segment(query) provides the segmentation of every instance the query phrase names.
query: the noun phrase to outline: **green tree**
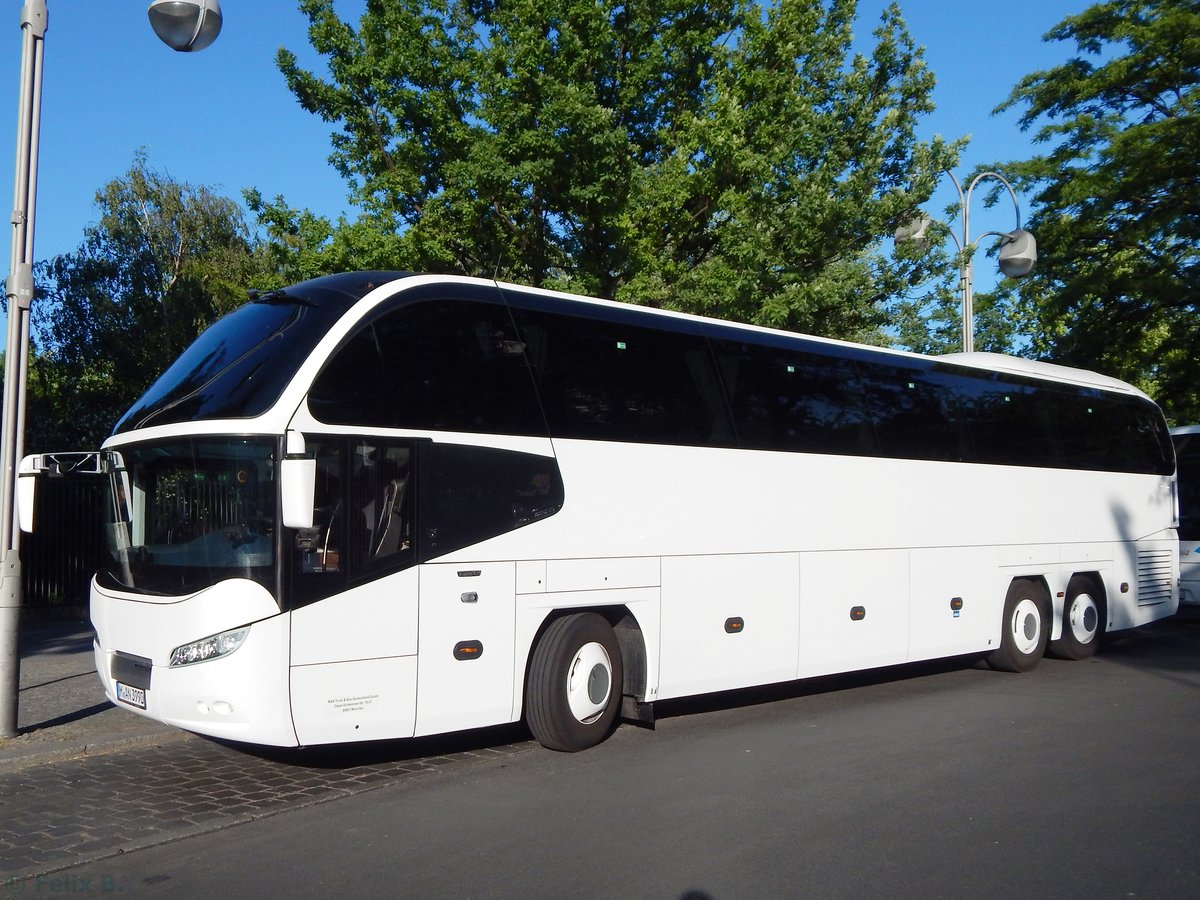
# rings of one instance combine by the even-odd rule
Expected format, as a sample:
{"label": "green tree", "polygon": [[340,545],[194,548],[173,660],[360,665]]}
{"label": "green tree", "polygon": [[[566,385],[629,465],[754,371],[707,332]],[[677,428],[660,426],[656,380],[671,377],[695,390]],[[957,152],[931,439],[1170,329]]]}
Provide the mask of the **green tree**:
{"label": "green tree", "polygon": [[1200,420],[1200,316],[1200,90],[1200,5],[1194,0],[1116,0],[1097,4],[1059,23],[1045,40],[1074,42],[1076,55],[1060,66],[1023,77],[1001,109],[1024,106],[1021,122],[1047,150],[1029,160],[1000,164],[1022,190],[1032,195],[1034,211],[1028,223],[1039,241],[1039,262],[1034,274],[1017,286],[1019,304],[1037,313],[1032,351],[1063,363],[1095,369],[1136,383],[1156,397],[1172,417],[1190,422]]}
{"label": "green tree", "polygon": [[306,209],[291,208],[280,195],[268,202],[256,189],[247,189],[243,194],[247,207],[256,219],[256,249],[265,267],[254,287],[263,288],[279,287],[328,274],[353,270],[394,270],[402,267],[403,250],[400,239],[389,222],[368,214],[351,223],[342,217],[335,223]]}
{"label": "green tree", "polygon": [[32,450],[73,449],[95,445],[107,435],[121,414],[209,323],[245,300],[245,286],[262,277],[263,260],[255,255],[241,207],[207,189],[182,183],[148,167],[145,156],[139,153],[129,171],[97,193],[98,223],[88,228],[79,249],[38,264],[39,296],[33,307],[32,329],[36,351],[30,371],[30,406],[27,443]]}
{"label": "green tree", "polygon": [[[328,79],[300,67],[294,54],[281,48],[277,63],[303,107],[338,125],[331,158],[371,223],[396,235],[393,267],[493,276],[642,303],[710,313],[787,328],[882,339],[884,301],[928,277],[930,262],[877,253],[879,240],[931,193],[939,172],[953,164],[958,146],[914,140],[917,119],[930,110],[933,82],[894,5],[883,15],[869,56],[851,53],[855,0],[785,0],[781,2],[658,0],[633,5],[603,0],[567,0],[549,7],[534,0],[371,0],[357,28],[336,17],[331,0],[302,0],[312,45],[328,63]],[[301,215],[277,200],[269,237],[286,250],[288,234],[306,246],[317,269],[325,252],[362,251],[365,243],[305,230]]]}

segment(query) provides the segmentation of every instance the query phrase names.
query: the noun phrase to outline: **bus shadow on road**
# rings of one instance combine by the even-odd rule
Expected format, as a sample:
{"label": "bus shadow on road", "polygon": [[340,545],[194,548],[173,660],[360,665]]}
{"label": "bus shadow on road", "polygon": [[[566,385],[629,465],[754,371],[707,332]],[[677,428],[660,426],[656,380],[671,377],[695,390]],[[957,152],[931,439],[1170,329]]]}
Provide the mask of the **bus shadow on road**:
{"label": "bus shadow on road", "polygon": [[291,766],[315,769],[347,769],[396,765],[411,762],[425,768],[451,762],[457,757],[493,757],[522,751],[535,746],[528,730],[523,723],[505,725],[435,736],[291,748],[270,747],[210,739],[219,744],[265,760]]}
{"label": "bus shadow on road", "polygon": [[669,700],[659,701],[655,704],[655,719],[659,720],[759,705],[912,680],[985,666],[982,655],[975,654],[944,659],[884,667],[853,672],[813,677],[800,680]]}
{"label": "bus shadow on road", "polygon": [[[970,655],[811,678],[797,681],[657,702],[655,706],[655,718],[659,720],[708,712],[712,712],[901,682],[970,669],[987,669],[986,654]],[[1200,606],[1181,608],[1176,616],[1113,637],[1099,649],[1099,659],[1116,664],[1178,675],[1200,672]]]}

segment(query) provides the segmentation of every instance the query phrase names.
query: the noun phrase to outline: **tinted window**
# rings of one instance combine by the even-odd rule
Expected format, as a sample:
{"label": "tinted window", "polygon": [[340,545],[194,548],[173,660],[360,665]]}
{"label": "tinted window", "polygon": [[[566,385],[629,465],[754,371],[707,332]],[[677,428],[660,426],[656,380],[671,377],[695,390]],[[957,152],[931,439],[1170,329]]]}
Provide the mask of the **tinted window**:
{"label": "tinted window", "polygon": [[1174,465],[1161,411],[1146,399],[966,368],[924,359],[885,355],[858,348],[765,336],[753,344],[730,339],[728,329],[719,329],[712,344],[741,447],[900,458],[1169,474]]}
{"label": "tinted window", "polygon": [[393,310],[361,328],[332,358],[310,389],[310,411],[321,421],[337,424],[468,432],[545,435],[545,429],[523,348],[506,309],[497,303],[442,299],[412,303]]}
{"label": "tinted window", "polygon": [[408,444],[374,438],[308,438],[307,445],[317,462],[313,528],[292,531],[292,601],[295,606],[344,590],[347,585],[396,570],[414,562],[412,448]]}
{"label": "tinted window", "polygon": [[528,351],[551,434],[558,437],[650,443],[733,446],[733,436],[723,395],[705,339],[701,336],[663,331],[627,320],[571,316],[518,308],[513,313]]}
{"label": "tinted window", "polygon": [[836,454],[865,455],[876,451],[854,360],[788,349],[716,339],[712,344],[731,407],[740,445],[747,448]]}
{"label": "tinted window", "polygon": [[1169,474],[1175,465],[1160,410],[1144,399],[916,358],[774,334],[749,334],[721,324],[655,316],[639,309],[575,303],[526,292],[457,286],[455,300],[432,297],[428,287],[359,330],[333,358],[314,384],[309,403],[315,416],[332,423],[482,433],[547,434],[568,438],[758,449]]}
{"label": "tinted window", "polygon": [[1138,471],[1168,474],[1173,470],[1168,434],[1157,407],[1138,398],[1116,396],[1086,389],[1047,388],[1053,393],[1056,423],[1059,431],[1063,465],[1069,468],[1093,469],[1112,471]]}
{"label": "tinted window", "polygon": [[1180,515],[1179,537],[1184,540],[1200,540],[1200,434],[1183,434],[1174,436],[1175,447],[1178,457],[1178,483]]}
{"label": "tinted window", "polygon": [[898,458],[952,461],[969,459],[966,436],[956,400],[958,376],[923,361],[904,360],[896,363],[877,362],[860,366],[864,398],[870,418],[874,423],[881,455]]}
{"label": "tinted window", "polygon": [[419,515],[421,535],[421,560],[425,561],[549,517],[561,509],[564,501],[563,484],[554,458],[489,448],[443,444],[427,444],[421,446]]}
{"label": "tinted window", "polygon": [[963,374],[958,385],[958,402],[968,428],[973,458],[976,462],[1006,465],[1051,466],[1060,464],[1053,422],[1053,411],[1047,394],[1029,383],[982,374],[978,376]]}

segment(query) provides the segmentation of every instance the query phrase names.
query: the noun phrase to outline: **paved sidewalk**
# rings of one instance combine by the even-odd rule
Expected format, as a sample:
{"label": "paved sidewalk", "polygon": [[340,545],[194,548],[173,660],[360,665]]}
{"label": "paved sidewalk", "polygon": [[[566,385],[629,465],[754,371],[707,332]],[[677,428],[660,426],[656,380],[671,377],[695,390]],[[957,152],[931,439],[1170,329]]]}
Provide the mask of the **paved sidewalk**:
{"label": "paved sidewalk", "polygon": [[18,737],[0,743],[0,896],[133,891],[140,883],[105,886],[55,873],[76,866],[425,777],[441,771],[462,773],[465,766],[502,764],[505,757],[540,749],[520,727],[508,726],[447,736],[297,750],[229,745],[174,729],[113,706],[106,700],[93,667],[91,630],[84,624],[31,627],[23,631]]}
{"label": "paved sidewalk", "polygon": [[91,627],[83,622],[22,627],[21,640],[21,664],[17,738],[0,739],[0,772],[12,771],[45,762],[100,754],[130,746],[144,746],[187,739],[184,732],[117,708],[106,699],[94,668]]}

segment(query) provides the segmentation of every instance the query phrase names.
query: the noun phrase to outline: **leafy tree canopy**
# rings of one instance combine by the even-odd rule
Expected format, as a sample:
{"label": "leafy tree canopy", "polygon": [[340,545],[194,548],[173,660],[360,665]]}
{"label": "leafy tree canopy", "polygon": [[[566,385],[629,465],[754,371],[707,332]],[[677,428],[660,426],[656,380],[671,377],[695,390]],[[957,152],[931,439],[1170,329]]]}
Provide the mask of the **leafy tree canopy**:
{"label": "leafy tree canopy", "polygon": [[331,0],[302,0],[312,46],[327,60],[328,77],[300,68],[294,53],[281,48],[276,61],[302,106],[337,126],[331,159],[366,212],[366,228],[312,218],[282,202],[251,198],[284,268],[316,273],[330,261],[384,253],[393,267],[504,277],[517,281],[845,337],[882,339],[885,300],[928,278],[930,261],[877,253],[879,241],[931,193],[939,173],[954,163],[959,144],[915,141],[916,122],[930,110],[933,79],[908,34],[897,5],[885,11],[868,54],[852,52],[855,0],[714,1],[654,0],[632,5],[611,0],[567,0],[549,7],[535,0],[371,0],[357,28],[337,17]]}
{"label": "leafy tree canopy", "polygon": [[239,204],[203,188],[181,183],[149,168],[144,154],[139,153],[129,171],[97,192],[98,222],[87,229],[79,249],[38,264],[39,294],[31,327],[37,352],[31,364],[27,444],[33,450],[79,449],[98,445],[122,413],[212,320],[245,301],[245,286],[263,278],[264,261],[255,255]]}
{"label": "leafy tree canopy", "polygon": [[1017,287],[1017,301],[1036,321],[1032,351],[1063,363],[1100,370],[1141,385],[1178,420],[1200,421],[1200,382],[1195,361],[1200,357],[1200,134],[1200,5],[1194,0],[1112,0],[1065,19],[1045,36],[1047,40],[1074,42],[1076,55],[1060,66],[1023,77],[1001,109],[1024,106],[1021,122],[1047,150],[1030,160],[996,164],[1034,199],[1030,225],[1039,242],[1039,268]]}

